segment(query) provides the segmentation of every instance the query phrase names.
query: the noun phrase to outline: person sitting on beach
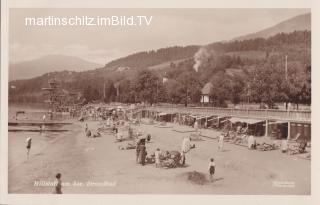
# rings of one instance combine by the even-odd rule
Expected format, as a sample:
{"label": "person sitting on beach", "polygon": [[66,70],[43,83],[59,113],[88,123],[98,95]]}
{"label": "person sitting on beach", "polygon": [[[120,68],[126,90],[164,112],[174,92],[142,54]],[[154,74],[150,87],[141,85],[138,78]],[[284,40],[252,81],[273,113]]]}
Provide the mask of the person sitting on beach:
{"label": "person sitting on beach", "polygon": [[117,133],[117,128],[115,123],[113,123],[112,130],[113,132]]}
{"label": "person sitting on beach", "polygon": [[299,153],[304,153],[307,146],[307,141],[305,138],[303,141],[299,143]]}
{"label": "person sitting on beach", "polygon": [[215,172],[215,165],[214,160],[212,157],[210,160],[208,169],[210,177],[210,181],[213,182],[213,176]]}
{"label": "person sitting on beach", "polygon": [[29,155],[31,147],[32,142],[32,138],[30,137],[29,136],[26,140],[27,146],[26,145],[27,151],[27,157],[29,160]]}
{"label": "person sitting on beach", "polygon": [[122,141],[123,136],[122,132],[117,132],[116,135],[116,140],[120,142]]}
{"label": "person sitting on beach", "polygon": [[243,128],[239,125],[240,126],[237,126],[236,130],[237,134],[240,134],[242,129]]}
{"label": "person sitting on beach", "polygon": [[93,138],[100,137],[101,137],[101,134],[98,130],[98,128],[93,135]]}
{"label": "person sitting on beach", "polygon": [[244,127],[246,128],[242,128],[240,132],[242,134],[247,134],[248,132],[248,127]]}
{"label": "person sitting on beach", "polygon": [[62,194],[62,184],[61,177],[61,173],[57,173],[56,176],[57,182],[55,188],[55,194]]}

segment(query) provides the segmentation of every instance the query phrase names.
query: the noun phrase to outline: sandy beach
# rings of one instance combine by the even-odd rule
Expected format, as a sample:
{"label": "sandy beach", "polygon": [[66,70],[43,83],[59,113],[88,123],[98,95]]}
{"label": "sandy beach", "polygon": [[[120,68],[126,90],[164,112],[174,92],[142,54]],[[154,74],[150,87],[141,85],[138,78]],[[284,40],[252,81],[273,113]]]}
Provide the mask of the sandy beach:
{"label": "sandy beach", "polygon": [[[118,146],[125,146],[129,141],[115,143],[115,137],[111,134],[103,133],[101,138],[87,138],[84,133],[85,123],[73,122],[72,130],[59,136],[48,145],[40,150],[31,150],[30,160],[22,159],[9,169],[9,193],[42,193],[47,194],[53,192],[53,187],[49,182],[54,182],[56,173],[61,172],[63,185],[62,190],[64,194],[186,194],[268,194],[310,195],[311,191],[311,161],[282,153],[278,150],[264,152],[255,150],[249,150],[245,147],[226,143],[223,152],[218,150],[217,140],[206,138],[202,141],[192,141],[197,147],[186,154],[186,167],[172,169],[156,168],[154,164],[149,164],[142,166],[135,161],[135,150],[120,150]],[[162,128],[151,125],[141,124],[140,127],[144,134],[152,134],[151,142],[146,144],[148,154],[159,148],[163,151],[170,150],[180,150],[182,139],[191,134],[172,131],[173,127]],[[202,185],[195,184],[189,181],[185,173],[196,171],[208,174],[208,164],[210,158],[214,158],[216,165],[215,182]],[[100,122],[92,121],[87,121],[90,130],[95,130]],[[218,131],[211,130],[205,132],[215,137],[219,135]],[[15,152],[9,150],[10,154],[15,154]],[[9,158],[9,167],[11,162]]]}

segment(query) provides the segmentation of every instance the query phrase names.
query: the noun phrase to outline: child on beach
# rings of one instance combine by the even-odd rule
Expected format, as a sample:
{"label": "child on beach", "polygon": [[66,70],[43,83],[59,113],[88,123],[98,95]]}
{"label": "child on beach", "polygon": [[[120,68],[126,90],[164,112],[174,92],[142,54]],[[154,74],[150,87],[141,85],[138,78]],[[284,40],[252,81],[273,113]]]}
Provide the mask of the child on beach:
{"label": "child on beach", "polygon": [[55,188],[55,194],[62,194],[62,184],[61,177],[61,173],[57,173],[56,176],[57,182]]}
{"label": "child on beach", "polygon": [[30,137],[29,136],[26,140],[27,146],[26,145],[27,151],[27,157],[29,160],[29,155],[31,147],[32,142],[32,138]]}
{"label": "child on beach", "polygon": [[210,160],[208,169],[210,177],[210,181],[213,182],[213,176],[215,172],[215,165],[214,160],[212,157]]}
{"label": "child on beach", "polygon": [[161,152],[159,148],[157,148],[155,152],[155,164],[157,168],[160,167],[160,158]]}

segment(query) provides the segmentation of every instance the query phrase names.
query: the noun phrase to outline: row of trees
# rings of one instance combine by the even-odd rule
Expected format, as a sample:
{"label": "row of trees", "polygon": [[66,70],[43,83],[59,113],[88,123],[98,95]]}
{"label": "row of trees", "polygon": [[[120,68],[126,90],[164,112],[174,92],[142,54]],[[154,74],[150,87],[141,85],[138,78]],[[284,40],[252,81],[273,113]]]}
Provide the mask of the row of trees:
{"label": "row of trees", "polygon": [[[275,58],[269,58],[245,73],[231,75],[224,70],[218,70],[211,78],[212,88],[209,94],[212,104],[215,106],[225,107],[227,102],[231,102],[235,104],[247,101],[266,104],[271,108],[277,102],[310,104],[311,100],[311,66],[305,66],[302,70],[297,63],[288,63],[288,68],[287,73],[283,64],[279,59]],[[164,82],[162,77],[156,72],[146,69],[139,71],[134,77],[124,79],[116,83],[109,82],[105,89],[101,88],[103,92],[87,89],[84,92],[85,97],[89,96],[88,100],[97,100],[102,99],[106,102],[116,101],[126,103],[130,103],[143,102],[151,104],[160,102],[167,103],[183,104],[186,105],[190,103],[199,105],[201,97],[201,90],[206,82],[201,81],[201,73],[196,72],[191,68],[186,67],[184,71],[174,79],[168,79]]]}

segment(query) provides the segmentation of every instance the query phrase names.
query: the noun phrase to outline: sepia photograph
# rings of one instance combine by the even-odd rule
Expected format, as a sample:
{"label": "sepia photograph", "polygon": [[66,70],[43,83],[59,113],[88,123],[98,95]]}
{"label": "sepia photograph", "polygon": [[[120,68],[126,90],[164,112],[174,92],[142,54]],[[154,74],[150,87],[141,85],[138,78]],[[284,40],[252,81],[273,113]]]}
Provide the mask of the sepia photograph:
{"label": "sepia photograph", "polygon": [[8,168],[8,194],[78,194],[217,195],[288,195],[311,196],[312,131],[311,113],[311,8],[305,8],[83,8],[9,8],[8,75],[8,112],[3,114],[8,115]]}

